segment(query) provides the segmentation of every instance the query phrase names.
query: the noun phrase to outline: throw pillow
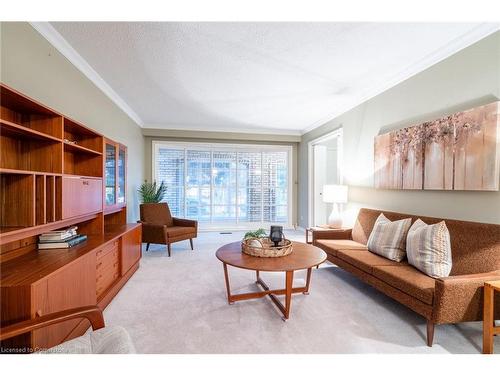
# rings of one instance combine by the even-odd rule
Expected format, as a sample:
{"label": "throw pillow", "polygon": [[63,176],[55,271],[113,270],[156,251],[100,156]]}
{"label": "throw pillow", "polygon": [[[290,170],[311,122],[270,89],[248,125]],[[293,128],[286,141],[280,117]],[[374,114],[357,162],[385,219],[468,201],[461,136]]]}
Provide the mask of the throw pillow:
{"label": "throw pillow", "polygon": [[393,261],[400,262],[404,259],[406,254],[405,249],[405,244],[407,232],[411,225],[411,219],[409,218],[396,221],[391,221],[385,217],[382,212],[377,219],[371,232],[367,244],[368,250]]}
{"label": "throw pillow", "polygon": [[426,224],[422,220],[418,219],[411,227],[408,233],[406,249],[409,263],[427,275],[435,278],[449,276],[452,266],[452,259],[450,237],[449,232],[444,221],[431,225]]}

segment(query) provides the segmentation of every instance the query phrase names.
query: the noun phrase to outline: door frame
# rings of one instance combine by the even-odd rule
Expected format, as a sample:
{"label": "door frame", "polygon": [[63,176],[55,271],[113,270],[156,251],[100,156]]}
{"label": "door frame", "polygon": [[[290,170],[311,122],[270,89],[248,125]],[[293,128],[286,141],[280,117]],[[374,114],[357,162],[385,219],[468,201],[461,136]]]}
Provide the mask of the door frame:
{"label": "door frame", "polygon": [[308,227],[312,226],[314,219],[314,193],[315,189],[314,182],[314,156],[313,147],[316,145],[336,137],[338,137],[337,152],[338,152],[337,159],[337,166],[339,177],[339,182],[343,184],[343,128],[341,126],[330,132],[308,142],[308,223]]}

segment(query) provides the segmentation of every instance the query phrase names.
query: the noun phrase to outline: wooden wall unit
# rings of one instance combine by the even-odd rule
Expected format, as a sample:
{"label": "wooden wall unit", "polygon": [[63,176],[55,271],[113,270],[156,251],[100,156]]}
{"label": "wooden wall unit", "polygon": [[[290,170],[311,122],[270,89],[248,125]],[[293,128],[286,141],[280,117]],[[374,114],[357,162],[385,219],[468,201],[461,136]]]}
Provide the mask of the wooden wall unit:
{"label": "wooden wall unit", "polygon": [[[138,268],[141,255],[141,224],[126,224],[125,180],[126,170],[126,147],[105,138],[100,134],[0,83],[0,280],[1,326],[64,309],[95,304],[104,308]],[[85,320],[77,320],[42,329],[1,343],[1,347],[19,347],[31,349],[47,348],[84,333],[89,326]],[[77,224],[79,233],[88,235],[87,241],[70,249],[37,251],[38,234]],[[105,163],[106,145],[114,147],[114,180],[115,203],[106,206]]]}

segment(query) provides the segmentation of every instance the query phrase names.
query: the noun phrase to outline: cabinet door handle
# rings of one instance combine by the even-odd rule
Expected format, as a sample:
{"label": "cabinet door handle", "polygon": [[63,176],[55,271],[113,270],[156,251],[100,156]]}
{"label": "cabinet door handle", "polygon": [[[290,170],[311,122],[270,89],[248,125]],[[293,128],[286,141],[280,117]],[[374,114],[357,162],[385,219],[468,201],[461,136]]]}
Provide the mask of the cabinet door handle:
{"label": "cabinet door handle", "polygon": [[88,181],[87,181],[83,181],[83,185],[87,185],[88,187],[89,183]]}

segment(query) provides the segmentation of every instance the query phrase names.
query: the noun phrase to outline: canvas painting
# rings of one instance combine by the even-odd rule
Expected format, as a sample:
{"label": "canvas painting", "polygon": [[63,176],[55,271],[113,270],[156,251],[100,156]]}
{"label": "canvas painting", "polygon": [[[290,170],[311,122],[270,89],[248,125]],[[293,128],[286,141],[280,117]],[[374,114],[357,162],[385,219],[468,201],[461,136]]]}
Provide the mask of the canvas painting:
{"label": "canvas painting", "polygon": [[393,131],[376,137],[374,145],[374,157],[375,163],[374,183],[376,188],[395,189],[456,190],[476,190],[495,191],[499,190],[500,149],[500,102],[496,102],[435,120]]}

